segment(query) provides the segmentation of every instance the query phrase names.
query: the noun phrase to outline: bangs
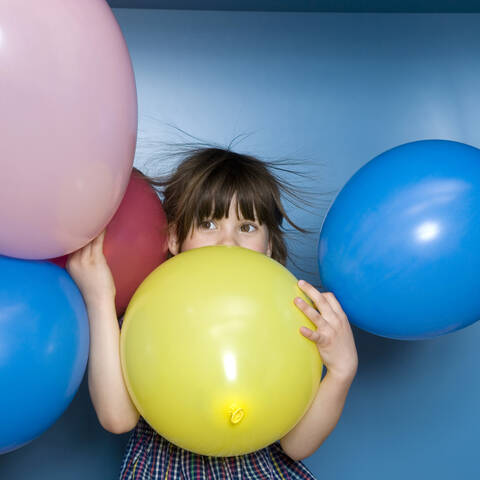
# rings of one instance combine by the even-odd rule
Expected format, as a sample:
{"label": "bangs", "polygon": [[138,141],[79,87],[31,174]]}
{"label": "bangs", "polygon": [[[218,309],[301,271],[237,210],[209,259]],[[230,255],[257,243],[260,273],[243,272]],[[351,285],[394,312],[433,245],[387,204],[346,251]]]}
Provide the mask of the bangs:
{"label": "bangs", "polygon": [[190,224],[198,226],[202,222],[208,219],[213,219],[217,220],[228,217],[232,200],[236,201],[236,217],[265,224],[269,228],[273,228],[278,222],[278,218],[282,216],[277,207],[274,193],[260,175],[255,176],[248,168],[239,168],[238,163],[227,168],[221,168],[213,169],[197,186],[191,198],[193,208],[189,211],[193,213]]}

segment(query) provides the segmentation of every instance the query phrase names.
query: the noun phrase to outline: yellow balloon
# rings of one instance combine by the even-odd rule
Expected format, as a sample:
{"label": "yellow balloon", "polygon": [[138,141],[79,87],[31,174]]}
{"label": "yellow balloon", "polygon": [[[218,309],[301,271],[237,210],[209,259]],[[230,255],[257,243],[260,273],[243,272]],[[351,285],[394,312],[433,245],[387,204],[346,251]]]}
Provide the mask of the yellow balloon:
{"label": "yellow balloon", "polygon": [[193,249],[175,256],[161,265],[145,279],[133,297],[126,312],[121,335],[121,356],[124,375],[130,395],[140,413],[159,434],[180,447],[202,455],[217,456],[231,456],[245,454],[262,448],[278,440],[291,430],[307,410],[317,391],[323,369],[316,345],[298,332],[300,326],[315,327],[293,303],[295,296],[306,298],[297,286],[295,277],[283,266],[263,254],[239,247],[216,246]]}

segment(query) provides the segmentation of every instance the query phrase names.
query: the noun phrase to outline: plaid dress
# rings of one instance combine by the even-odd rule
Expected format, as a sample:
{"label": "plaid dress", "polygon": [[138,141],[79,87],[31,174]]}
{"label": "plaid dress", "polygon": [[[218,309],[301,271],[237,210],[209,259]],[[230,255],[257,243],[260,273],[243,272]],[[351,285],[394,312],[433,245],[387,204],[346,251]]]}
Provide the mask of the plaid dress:
{"label": "plaid dress", "polygon": [[120,480],[249,480],[315,480],[311,472],[300,462],[294,461],[284,453],[279,443],[275,443],[261,450],[246,455],[231,457],[215,457],[198,455],[180,448],[169,442],[154,431],[142,417],[129,440],[121,469]]}

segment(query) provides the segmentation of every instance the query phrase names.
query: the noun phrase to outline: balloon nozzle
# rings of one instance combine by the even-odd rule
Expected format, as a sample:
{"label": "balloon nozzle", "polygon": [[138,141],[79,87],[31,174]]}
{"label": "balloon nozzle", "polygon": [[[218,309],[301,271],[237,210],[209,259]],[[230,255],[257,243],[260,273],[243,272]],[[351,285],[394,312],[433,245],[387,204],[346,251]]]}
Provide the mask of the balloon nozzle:
{"label": "balloon nozzle", "polygon": [[231,423],[235,425],[240,423],[243,419],[245,417],[245,413],[244,409],[235,404],[230,406],[229,411],[230,418],[229,418]]}

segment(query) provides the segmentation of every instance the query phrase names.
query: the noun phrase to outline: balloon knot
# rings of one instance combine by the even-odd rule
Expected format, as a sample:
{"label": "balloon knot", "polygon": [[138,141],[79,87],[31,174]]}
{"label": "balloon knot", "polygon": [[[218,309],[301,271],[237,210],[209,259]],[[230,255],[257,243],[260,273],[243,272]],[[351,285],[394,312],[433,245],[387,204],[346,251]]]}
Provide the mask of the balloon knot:
{"label": "balloon knot", "polygon": [[243,408],[239,408],[233,405],[230,409],[230,422],[235,425],[241,422],[245,416],[245,412]]}

